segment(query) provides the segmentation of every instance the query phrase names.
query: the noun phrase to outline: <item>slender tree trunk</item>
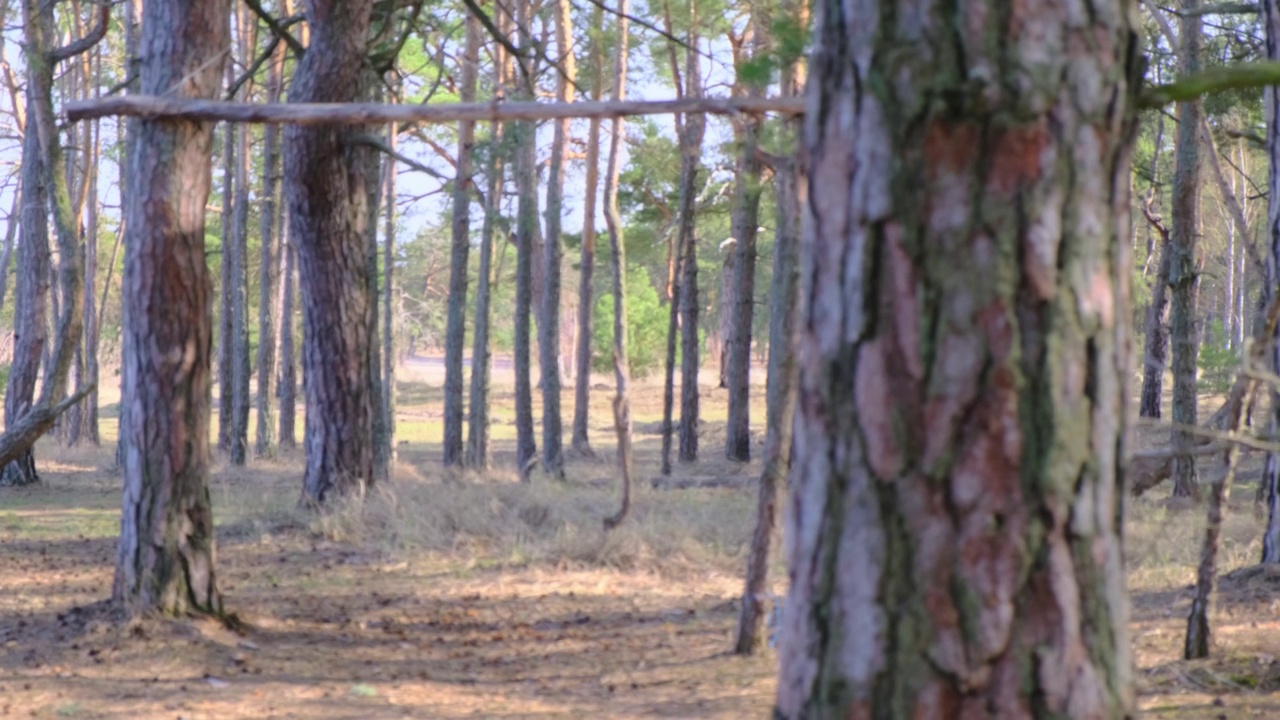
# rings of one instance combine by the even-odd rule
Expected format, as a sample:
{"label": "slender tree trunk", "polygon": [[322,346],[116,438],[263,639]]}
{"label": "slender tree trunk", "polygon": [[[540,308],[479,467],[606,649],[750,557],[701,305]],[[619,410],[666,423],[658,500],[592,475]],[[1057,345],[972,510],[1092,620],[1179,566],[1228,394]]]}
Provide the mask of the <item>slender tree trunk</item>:
{"label": "slender tree trunk", "polygon": [[[395,393],[395,373],[396,365],[395,344],[394,305],[397,207],[396,202],[396,165],[390,161],[386,163],[385,180],[386,208],[384,240],[383,294],[383,339],[382,398],[388,461],[393,464],[397,461]],[[388,129],[388,140],[391,147],[395,147],[398,129],[393,123]]]}
{"label": "slender tree trunk", "polygon": [[[1173,422],[1172,441],[1175,452],[1172,469],[1175,496],[1200,498],[1194,456],[1189,453],[1196,438],[1185,429],[1197,426],[1197,389],[1196,384],[1198,340],[1196,326],[1199,282],[1197,229],[1199,224],[1200,148],[1200,101],[1178,103],[1178,128],[1175,172],[1172,195],[1171,261],[1169,279],[1171,291],[1171,325],[1170,334],[1174,385],[1172,409]],[[1193,13],[1182,17],[1182,72],[1185,77],[1199,70],[1202,17]],[[1199,7],[1199,0],[1183,0],[1183,10],[1194,11]]]}
{"label": "slender tree trunk", "polygon": [[[237,129],[238,137],[235,167],[235,187],[231,251],[228,258],[231,262],[232,286],[230,290],[232,306],[232,417],[229,460],[233,466],[242,466],[247,462],[248,448],[248,423],[250,415],[250,384],[251,376],[248,298],[248,261],[249,193],[251,166],[251,135],[249,124],[240,124]],[[256,45],[256,20],[242,3],[236,6],[237,39],[241,66],[246,67],[251,64]],[[243,85],[240,98],[247,100],[252,95],[252,80]]]}
{"label": "slender tree trunk", "polygon": [[[1141,77],[1127,3],[1093,2],[1088,13],[1062,23],[1058,4],[1025,5],[1013,22],[992,1],[969,2],[957,33],[919,32],[919,28],[953,27],[954,5],[933,1],[914,6],[908,23],[895,0],[878,0],[854,14],[847,3],[818,3],[806,143],[810,221],[803,257],[804,292],[810,299],[799,333],[800,379],[787,531],[791,581],[780,637],[777,718],[1124,718],[1133,710],[1121,528],[1130,376],[1130,141]],[[939,74],[938,68],[958,57],[991,74]]]}
{"label": "slender tree trunk", "polygon": [[[516,121],[513,125],[515,130],[516,176],[518,198],[516,239],[517,249],[514,331],[515,416],[517,435],[517,465],[521,480],[529,481],[536,453],[533,418],[531,376],[531,313],[534,289],[533,268],[538,227],[537,212],[538,199],[536,185],[536,125],[531,121]],[[532,47],[532,18],[530,0],[517,0],[516,25],[522,51],[528,53]],[[521,99],[532,100],[534,96],[530,64],[525,58],[516,58],[522,76],[517,80]]]}
{"label": "slender tree trunk", "polygon": [[[279,268],[277,249],[280,244],[278,231],[280,198],[279,193],[281,166],[280,131],[278,126],[268,125],[264,128],[263,147],[262,193],[260,207],[260,286],[259,291],[257,373],[258,383],[256,409],[257,418],[255,452],[260,457],[270,457],[274,450],[276,424],[273,412],[273,383],[276,373],[276,342],[273,317],[277,311],[276,274]],[[280,46],[268,61],[267,78],[267,100],[271,103],[279,102],[283,86],[284,47]]]}
{"label": "slender tree trunk", "polygon": [[[1269,161],[1269,185],[1267,233],[1265,237],[1268,253],[1263,295],[1276,292],[1276,285],[1280,278],[1280,93],[1273,87],[1264,88],[1265,115],[1267,124],[1267,153]],[[1261,564],[1280,564],[1280,453],[1267,453],[1262,482],[1266,489],[1267,522],[1263,535]],[[1280,0],[1263,0],[1261,6],[1266,42],[1266,58],[1271,61],[1280,61]],[[1268,430],[1274,435],[1280,428],[1280,393],[1272,387]],[[1273,336],[1269,354],[1272,372],[1280,373],[1280,337]]]}
{"label": "slender tree trunk", "polygon": [[734,309],[736,305],[736,290],[735,285],[737,253],[736,248],[736,239],[730,237],[727,243],[722,243],[721,249],[724,254],[720,276],[720,291],[718,297],[718,337],[719,353],[718,372],[718,388],[727,389],[729,384],[728,360],[731,354],[730,345],[733,332],[732,327]]}
{"label": "slender tree trunk", "polygon": [[[735,645],[735,653],[749,655],[759,651],[769,580],[769,565],[782,489],[791,466],[792,437],[799,365],[796,356],[796,330],[803,313],[800,290],[798,262],[802,229],[801,211],[806,199],[806,187],[799,163],[775,169],[775,239],[771,301],[766,420],[767,430],[764,461],[758,493],[756,524],[752,539]],[[782,66],[779,93],[785,96],[800,95],[805,71],[797,60]],[[789,0],[780,9],[785,16],[799,16],[800,26],[807,25],[807,7],[802,3]],[[791,136],[798,140],[800,124],[794,121],[789,129]]]}
{"label": "slender tree trunk", "polygon": [[[700,304],[698,294],[698,274],[696,220],[696,187],[706,123],[704,114],[691,114],[686,118],[682,146],[679,244],[681,257],[680,305],[682,342],[681,415],[679,442],[679,460],[688,464],[697,460],[699,439],[699,372],[702,365],[698,333]],[[700,54],[689,48],[686,52],[686,83],[688,95],[695,98],[702,97],[702,80]],[[698,35],[691,31],[687,40],[690,48],[697,48]],[[695,16],[691,21],[691,28],[697,23]]]}
{"label": "slender tree trunk", "polygon": [[[141,62],[139,48],[141,40],[142,0],[125,0],[124,27],[126,50],[125,67],[130,80],[125,90],[132,95],[140,90]],[[125,152],[124,170],[132,168],[130,158],[135,150],[139,118],[121,118],[119,129]],[[127,447],[124,429],[128,427],[127,407],[122,401],[118,417],[117,426],[116,469],[123,469]],[[121,319],[121,361],[123,366],[124,340],[127,336],[129,325],[129,309],[124,297],[124,289],[122,280]],[[127,208],[130,201],[129,193],[132,182],[121,182],[121,204]],[[123,242],[128,229],[127,211],[123,216],[118,231],[117,246]],[[120,374],[120,392],[123,400],[125,387],[125,376],[122,370]],[[206,390],[211,403],[212,382]]]}
{"label": "slender tree trunk", "polygon": [[[444,426],[443,461],[448,468],[463,464],[464,380],[464,358],[470,241],[470,195],[472,179],[472,159],[475,143],[475,122],[458,123],[458,151],[453,197],[449,292],[445,355]],[[461,102],[474,102],[476,93],[479,46],[479,22],[469,15],[466,21],[466,42],[462,64]]]}
{"label": "slender tree trunk", "polygon": [[[589,121],[585,163],[586,169],[580,266],[577,351],[577,373],[575,387],[575,405],[572,435],[572,447],[579,455],[592,456],[589,438],[589,414],[593,328],[593,287],[596,246],[596,208],[599,174],[600,118],[593,118]],[[592,101],[599,101],[602,95],[604,58],[600,37],[603,32],[603,8],[597,4],[593,9],[590,45],[592,75],[590,95]]]}
{"label": "slender tree trunk", "polygon": [[[304,496],[312,503],[323,503],[336,493],[360,490],[374,482],[374,416],[379,402],[372,396],[370,364],[376,303],[370,295],[367,237],[368,230],[367,151],[344,141],[353,128],[338,126],[287,126],[284,131],[284,186],[291,231],[296,239],[304,321],[304,380],[306,411]],[[366,79],[365,44],[369,28],[372,0],[312,0],[308,5],[310,45],[297,66],[288,96],[291,102],[352,102],[361,97]]]}
{"label": "slender tree trunk", "polygon": [[282,206],[281,238],[282,246],[280,341],[279,438],[280,447],[293,448],[297,445],[295,428],[296,418],[297,366],[295,358],[295,333],[294,322],[296,262],[296,241],[290,233],[287,214]]}
{"label": "slender tree trunk", "polygon": [[1168,329],[1166,323],[1168,312],[1168,282],[1173,252],[1166,232],[1161,227],[1158,269],[1152,287],[1152,298],[1145,312],[1143,377],[1140,404],[1140,417],[1160,419],[1162,402],[1163,384],[1168,346]]}
{"label": "slender tree trunk", "polygon": [[[616,393],[613,405],[617,446],[617,456],[622,484],[622,497],[619,511],[603,521],[606,530],[618,527],[630,513],[632,468],[633,463],[631,414],[629,396],[629,383],[630,377],[627,330],[626,289],[626,250],[618,204],[618,189],[621,147],[625,124],[621,117],[615,117],[611,122],[611,134],[604,189],[605,197],[605,217],[610,240],[614,302],[613,335],[613,347]],[[617,0],[617,29],[612,100],[623,101],[626,96],[628,53],[628,29],[627,0]]]}
{"label": "slender tree trunk", "polygon": [[[565,157],[570,122],[567,118],[553,121],[553,140],[545,216],[547,231],[542,256],[544,283],[538,324],[540,355],[540,372],[543,402],[543,470],[549,477],[564,480],[563,435],[561,407],[560,336],[562,242],[561,235],[565,172]],[[571,86],[576,82],[576,63],[570,40],[570,15],[569,0],[554,0],[555,32],[559,63],[556,96],[558,102],[566,103],[572,100]]]}
{"label": "slender tree trunk", "polygon": [[227,122],[223,128],[222,159],[223,165],[221,237],[220,293],[217,372],[218,380],[218,449],[230,453],[233,433],[234,365],[233,300],[234,296],[234,225],[236,150],[236,132],[233,124]]}
{"label": "slender tree trunk", "polygon": [[[125,452],[123,510],[113,598],[134,612],[222,614],[222,601],[215,582],[214,526],[208,488],[211,348],[212,344],[211,287],[205,256],[205,206],[209,194],[213,129],[210,123],[139,119],[129,151],[126,266],[123,301],[128,305],[124,352],[125,402],[136,409],[124,415]],[[141,91],[150,94],[176,93],[188,97],[216,98],[221,86],[223,50],[227,47],[229,0],[148,0],[143,8],[141,48]]]}
{"label": "slender tree trunk", "polygon": [[21,223],[20,219],[22,194],[20,179],[19,186],[13,194],[13,199],[6,226],[3,251],[0,255],[0,311],[4,307],[7,297],[8,280],[9,270],[12,260],[15,241]]}
{"label": "slender tree trunk", "polygon": [[[78,386],[97,386],[99,379],[98,349],[100,328],[97,321],[96,292],[99,254],[98,241],[99,222],[98,203],[98,165],[100,154],[100,123],[96,120],[91,124],[86,137],[89,141],[86,148],[88,205],[86,214],[85,251],[85,286],[83,324],[85,329],[82,349],[83,371]],[[98,406],[98,393],[95,388],[80,405],[80,419],[72,441],[76,443],[88,443],[94,446],[100,445]]]}
{"label": "slender tree trunk", "polygon": [[[734,300],[728,347],[728,419],[726,429],[726,458],[740,462],[748,462],[751,456],[751,442],[749,413],[752,336],[754,313],[754,278],[757,254],[756,238],[758,229],[761,192],[761,164],[758,158],[759,135],[761,127],[759,117],[742,122],[739,140],[741,147],[737,163],[734,205],[731,224],[735,240],[734,283]],[[758,16],[752,19],[752,58],[763,57],[767,47],[766,28]],[[749,97],[762,97],[765,89],[763,83],[746,83]]]}

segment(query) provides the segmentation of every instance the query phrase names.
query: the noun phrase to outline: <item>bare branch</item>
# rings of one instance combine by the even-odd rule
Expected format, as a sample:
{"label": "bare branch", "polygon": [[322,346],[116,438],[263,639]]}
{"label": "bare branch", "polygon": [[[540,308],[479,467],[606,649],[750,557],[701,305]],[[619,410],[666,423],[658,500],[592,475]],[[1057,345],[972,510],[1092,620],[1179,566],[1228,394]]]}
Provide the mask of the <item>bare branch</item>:
{"label": "bare branch", "polygon": [[108,28],[111,8],[114,3],[104,2],[99,7],[97,22],[92,30],[85,36],[64,46],[52,50],[49,54],[50,60],[55,63],[72,58],[85,52],[90,49],[105,37]]}

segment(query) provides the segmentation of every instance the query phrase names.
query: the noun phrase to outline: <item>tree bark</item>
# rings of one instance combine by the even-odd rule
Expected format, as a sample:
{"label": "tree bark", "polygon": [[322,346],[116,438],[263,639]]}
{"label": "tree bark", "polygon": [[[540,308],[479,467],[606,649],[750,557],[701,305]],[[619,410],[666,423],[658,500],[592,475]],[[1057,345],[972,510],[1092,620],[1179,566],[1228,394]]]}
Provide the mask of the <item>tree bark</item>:
{"label": "tree bark", "polygon": [[[350,126],[288,126],[284,132],[284,192],[298,259],[304,323],[303,363],[306,406],[304,497],[311,503],[323,503],[336,494],[362,490],[374,481],[373,417],[378,404],[370,386],[375,303],[370,294],[367,239],[368,228],[367,149],[345,141],[357,129]],[[360,98],[366,79],[365,44],[370,24],[372,0],[314,0],[307,4],[311,43],[296,69],[289,93],[290,102],[350,102]]]}
{"label": "tree bark", "polygon": [[[596,212],[599,172],[600,118],[592,118],[589,122],[585,161],[586,169],[580,263],[579,306],[574,418],[572,432],[572,447],[575,452],[587,456],[594,455],[589,442],[589,415],[593,329],[593,288],[596,247]],[[592,75],[590,94],[591,102],[599,102],[603,91],[603,71],[604,61],[601,37],[603,30],[603,8],[598,4],[593,9],[590,45]]]}
{"label": "tree bark", "polygon": [[[385,213],[383,285],[383,310],[382,403],[388,462],[394,464],[397,459],[396,430],[396,388],[395,371],[396,367],[394,314],[396,237],[397,221],[396,190],[396,166],[394,162],[387,161],[385,171]],[[399,129],[394,124],[387,129],[390,146],[394,149]]]}
{"label": "tree bark", "polygon": [[[123,414],[125,446],[123,510],[113,598],[131,611],[178,615],[194,613],[222,615],[222,602],[215,580],[214,526],[208,488],[211,348],[212,344],[211,285],[205,257],[205,206],[209,195],[213,130],[210,123],[145,119],[137,123],[128,167],[126,266],[123,298],[128,310],[124,353],[125,403],[132,408]],[[221,89],[222,54],[228,43],[228,0],[151,0],[144,5],[139,57],[148,58],[139,71],[142,91],[212,97]]]}
{"label": "tree bark", "polygon": [[[621,147],[625,125],[621,118],[614,118],[611,127],[610,147],[605,178],[605,216],[612,254],[612,275],[614,300],[613,347],[616,393],[613,405],[617,446],[617,456],[622,486],[621,504],[617,512],[603,521],[606,530],[617,528],[630,513],[633,458],[631,441],[632,431],[629,392],[630,377],[628,347],[626,297],[626,250],[618,201],[618,189]],[[629,41],[628,32],[627,0],[617,0],[617,30],[613,84],[613,100],[625,100]]]}
{"label": "tree bark", "polygon": [[1158,268],[1152,288],[1152,298],[1145,313],[1143,378],[1141,392],[1140,417],[1159,419],[1161,415],[1163,384],[1168,346],[1168,329],[1166,325],[1168,313],[1168,284],[1172,258],[1172,250],[1167,231],[1161,226]]}
{"label": "tree bark", "polygon": [[[819,2],[806,126],[810,223],[803,251],[803,286],[809,300],[799,333],[800,380],[787,534],[791,584],[780,634],[777,718],[1123,718],[1132,712],[1132,697],[1121,523],[1130,376],[1130,146],[1141,71],[1127,4],[1110,0],[1064,23],[1068,7],[1052,2],[1022,6],[1009,16],[991,1],[968,3],[955,34],[918,32],[957,21],[952,4],[930,1],[914,7],[908,23],[893,0],[879,0],[854,13],[846,3]],[[957,57],[990,72],[939,74],[937,68]]]}
{"label": "tree bark", "polygon": [[[91,124],[87,136],[92,139],[86,150],[88,171],[87,186],[88,202],[85,257],[85,299],[83,321],[85,330],[83,343],[84,371],[81,385],[95,388],[85,399],[81,406],[82,419],[77,440],[96,446],[101,444],[99,421],[99,398],[97,389],[100,374],[99,349],[101,328],[98,309],[95,300],[99,260],[98,234],[99,230],[99,164],[101,153],[101,123],[96,121]],[[95,76],[91,81],[98,95],[101,91],[99,81],[101,74],[101,50],[96,48],[94,60]]]}
{"label": "tree bark", "polygon": [[[280,267],[277,253],[280,245],[280,189],[281,160],[279,128],[269,126],[264,130],[263,147],[262,195],[260,206],[260,236],[261,240],[257,367],[258,383],[256,409],[257,414],[255,450],[258,457],[270,457],[274,451],[276,424],[273,409],[275,395],[273,391],[276,372],[276,342],[273,316],[278,312],[276,285],[276,275]],[[283,88],[284,48],[279,46],[268,61],[266,90],[268,102],[279,102]]]}
{"label": "tree bark", "polygon": [[[467,121],[458,124],[458,149],[452,211],[452,231],[445,356],[444,423],[443,462],[446,467],[455,467],[463,464],[464,380],[464,358],[470,241],[470,195],[472,179],[472,158],[475,142],[475,122]],[[464,56],[461,62],[461,100],[465,102],[475,101],[480,37],[478,20],[471,16],[467,17]]]}
{"label": "tree bark", "polygon": [[220,293],[217,372],[218,382],[218,449],[224,452],[230,452],[232,443],[234,410],[234,350],[233,313],[234,291],[234,222],[236,162],[236,133],[233,123],[226,123],[223,128],[222,159],[223,165],[221,238]]}
{"label": "tree bark", "polygon": [[286,212],[282,207],[281,230],[282,254],[281,285],[279,420],[279,445],[284,448],[293,448],[297,445],[295,428],[296,420],[297,365],[295,358],[295,329],[294,322],[296,263],[296,240],[291,233]]}
{"label": "tree bark", "polygon": [[[1171,291],[1171,320],[1170,337],[1174,386],[1171,416],[1175,425],[1171,439],[1176,452],[1172,472],[1174,496],[1200,498],[1194,457],[1187,453],[1194,441],[1192,434],[1180,428],[1194,427],[1197,423],[1197,397],[1196,386],[1198,338],[1196,330],[1199,272],[1197,268],[1200,170],[1200,101],[1178,103],[1178,126],[1175,173],[1172,194],[1171,261],[1169,279]],[[1182,16],[1182,75],[1187,76],[1199,70],[1202,18],[1194,13]],[[1193,11],[1200,5],[1199,0],[1183,0],[1183,10]]]}
{"label": "tree bark", "polygon": [[[553,122],[553,136],[545,216],[547,229],[542,258],[544,284],[538,324],[540,356],[540,373],[543,403],[542,411],[543,469],[549,477],[564,481],[563,430],[561,406],[560,320],[561,308],[562,219],[565,176],[565,155],[569,138],[569,119],[559,119]],[[571,41],[569,0],[554,0],[553,7],[558,62],[556,98],[558,102],[567,103],[572,100],[571,86],[576,82],[576,63]]]}

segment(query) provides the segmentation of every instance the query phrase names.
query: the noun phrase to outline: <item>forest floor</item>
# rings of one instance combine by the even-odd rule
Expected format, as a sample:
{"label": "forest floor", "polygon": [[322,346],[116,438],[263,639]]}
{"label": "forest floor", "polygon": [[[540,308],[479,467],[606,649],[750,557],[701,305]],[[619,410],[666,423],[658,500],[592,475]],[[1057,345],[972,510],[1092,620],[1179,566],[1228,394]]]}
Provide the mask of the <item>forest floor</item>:
{"label": "forest floor", "polygon": [[[768,717],[774,692],[774,651],[747,660],[729,654],[755,500],[754,487],[656,490],[661,391],[646,382],[636,387],[637,482],[633,515],[621,529],[606,536],[599,524],[618,504],[606,390],[594,392],[592,440],[601,458],[571,460],[568,484],[519,484],[509,469],[514,431],[509,389],[495,388],[495,473],[444,477],[439,466],[440,388],[411,376],[399,387],[399,461],[393,482],[321,516],[298,510],[301,451],[287,451],[236,469],[219,462],[211,488],[218,527],[218,573],[227,606],[247,624],[240,634],[210,622],[113,622],[102,601],[109,597],[119,513],[119,482],[112,466],[115,399],[105,398],[104,447],[67,449],[47,440],[38,448],[43,485],[0,491],[0,717],[137,718]],[[1203,511],[1167,500],[1167,485],[1129,502],[1127,528],[1132,637],[1139,706],[1144,716],[1166,718],[1280,718],[1280,575],[1227,578],[1214,616],[1218,647],[1209,661],[1181,661],[1182,638],[1199,549]],[[1259,555],[1261,524],[1251,508],[1260,454],[1248,454],[1233,499],[1221,558],[1226,572],[1249,566]],[[702,456],[718,459],[723,439],[725,392],[705,387]],[[759,469],[711,459],[677,472],[696,477],[749,477]],[[1142,431],[1139,445],[1160,444],[1158,431]]]}

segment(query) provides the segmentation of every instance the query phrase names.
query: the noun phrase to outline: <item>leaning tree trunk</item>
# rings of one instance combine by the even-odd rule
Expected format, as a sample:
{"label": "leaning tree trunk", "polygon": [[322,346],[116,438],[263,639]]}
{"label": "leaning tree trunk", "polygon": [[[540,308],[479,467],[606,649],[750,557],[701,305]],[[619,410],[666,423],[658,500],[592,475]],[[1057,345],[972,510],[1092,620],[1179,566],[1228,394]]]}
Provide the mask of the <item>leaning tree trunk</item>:
{"label": "leaning tree trunk", "polygon": [[[565,156],[569,139],[569,118],[553,121],[553,142],[551,154],[545,216],[547,231],[541,261],[543,265],[543,290],[538,321],[540,374],[543,403],[542,411],[543,468],[548,477],[564,480],[563,435],[561,407],[560,333],[562,240],[561,236],[565,173]],[[555,34],[559,62],[556,97],[558,102],[566,103],[572,100],[571,86],[575,83],[576,69],[574,54],[570,42],[569,0],[554,0]]]}
{"label": "leaning tree trunk", "polygon": [[[208,488],[211,351],[212,347],[211,286],[205,255],[205,207],[209,192],[213,127],[208,122],[140,119],[128,155],[126,215],[130,237],[126,242],[124,301],[128,309],[124,351],[125,403],[134,408],[124,415],[125,461],[122,523],[112,597],[131,611],[175,615],[193,613],[222,614],[222,601],[215,582],[214,526]],[[143,9],[141,48],[141,92],[213,99],[221,89],[222,54],[228,43],[229,0],[148,0]]]}
{"label": "leaning tree trunk", "polygon": [[[22,206],[16,275],[13,355],[5,397],[5,425],[11,427],[32,408],[45,345],[48,341],[48,308],[51,265],[47,216],[47,192],[43,175],[39,140],[31,124],[24,137],[20,192],[25,202]],[[27,451],[0,471],[0,486],[22,486],[39,482],[32,451]]]}
{"label": "leaning tree trunk", "polygon": [[[458,124],[458,152],[452,202],[452,229],[445,356],[443,462],[446,467],[455,467],[463,464],[464,382],[464,357],[470,241],[470,200],[472,176],[472,158],[475,142],[475,122],[465,121]],[[473,17],[467,16],[460,101],[473,103],[476,94],[479,47],[479,22]]]}
{"label": "leaning tree trunk", "polygon": [[[517,256],[514,324],[515,419],[517,435],[517,469],[522,480],[529,481],[536,453],[533,418],[531,376],[531,313],[534,291],[534,263],[537,228],[536,149],[536,126],[532,121],[519,120],[514,123],[517,192],[518,196],[516,234]],[[517,0],[516,23],[522,50],[527,53],[532,47],[530,0]],[[522,67],[522,75],[518,80],[521,99],[532,100],[534,95],[529,60],[517,57],[516,64]]]}
{"label": "leaning tree trunk", "polygon": [[[630,513],[632,469],[633,465],[631,416],[629,394],[630,371],[628,350],[626,296],[626,250],[618,204],[618,189],[621,146],[625,123],[620,116],[612,119],[610,145],[605,180],[605,217],[610,240],[614,302],[613,333],[613,355],[616,389],[613,406],[617,444],[617,457],[622,485],[622,496],[619,511],[604,520],[605,530],[618,527]],[[616,102],[625,100],[628,56],[628,29],[627,0],[618,0],[617,7],[618,16],[612,99]]]}
{"label": "leaning tree trunk", "polygon": [[[362,489],[374,481],[373,416],[378,404],[372,394],[370,361],[376,303],[370,293],[366,235],[368,230],[367,151],[345,141],[353,128],[338,126],[288,126],[284,132],[284,185],[289,225],[296,241],[304,322],[303,366],[306,408],[304,496],[312,503],[323,503],[335,494]],[[308,3],[310,45],[297,66],[289,93],[290,102],[353,102],[360,98],[366,77],[365,44],[369,28],[372,0],[314,0]]]}
{"label": "leaning tree trunk", "polygon": [[[777,718],[1123,718],[1133,708],[1121,528],[1130,367],[1129,144],[1141,76],[1127,2],[1106,0],[1077,15],[1058,3],[1026,4],[1014,18],[991,0],[969,2],[958,33],[918,32],[921,27],[951,27],[955,6],[930,0],[914,7],[908,23],[897,0],[875,0],[853,14],[848,3],[819,2],[806,128],[810,221],[802,262],[807,306],[799,337],[800,376],[788,535],[790,586],[780,639]],[[937,73],[957,56],[988,73]]]}
{"label": "leaning tree trunk", "polygon": [[[272,453],[275,440],[275,419],[273,415],[273,385],[276,369],[276,343],[273,317],[276,312],[276,273],[279,269],[277,250],[279,244],[279,188],[281,167],[279,126],[269,125],[264,128],[263,150],[262,195],[260,206],[260,271],[257,367],[257,387],[255,453],[260,457],[269,457]],[[279,102],[283,86],[284,47],[280,46],[268,59],[267,100],[271,103]]]}
{"label": "leaning tree trunk", "polygon": [[[802,312],[798,260],[802,229],[801,210],[807,193],[800,166],[794,163],[775,169],[775,235],[767,383],[766,436],[764,463],[758,490],[756,524],[751,543],[735,644],[735,653],[749,655],[759,651],[769,577],[769,566],[776,526],[780,495],[790,468],[798,367],[795,349],[795,334]],[[779,92],[786,96],[800,95],[804,70],[796,58],[782,67]],[[799,15],[802,27],[807,19],[807,7],[802,3],[789,0],[781,9],[784,14]],[[790,136],[796,138],[800,123],[792,123]]]}
{"label": "leaning tree trunk", "polygon": [[[1197,425],[1197,389],[1196,384],[1198,339],[1196,328],[1199,273],[1196,265],[1200,175],[1200,101],[1178,102],[1178,125],[1175,172],[1172,193],[1171,260],[1169,278],[1171,293],[1171,320],[1170,337],[1173,377],[1172,419],[1175,425],[1171,435],[1175,454],[1172,469],[1175,496],[1200,498],[1194,457],[1190,452],[1196,438],[1188,429]],[[1202,16],[1194,12],[1182,17],[1182,72],[1185,77],[1199,70]],[[1199,0],[1184,0],[1183,9],[1195,11],[1199,5]]]}
{"label": "leaning tree trunk", "polygon": [[[596,245],[596,229],[595,220],[599,170],[600,118],[592,118],[589,122],[586,156],[585,187],[583,209],[583,223],[581,243],[577,349],[577,375],[575,379],[575,403],[572,433],[572,447],[577,453],[587,456],[593,455],[589,439],[589,411],[593,330],[593,286]],[[603,51],[600,37],[603,31],[603,8],[597,4],[593,11],[590,39],[592,76],[590,97],[594,103],[600,100],[603,87]]]}

